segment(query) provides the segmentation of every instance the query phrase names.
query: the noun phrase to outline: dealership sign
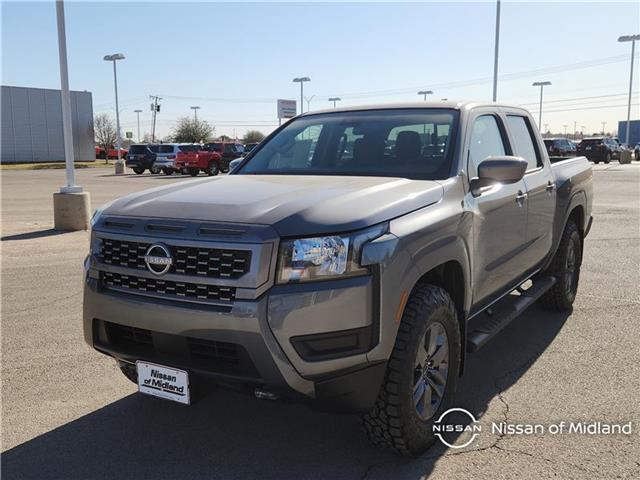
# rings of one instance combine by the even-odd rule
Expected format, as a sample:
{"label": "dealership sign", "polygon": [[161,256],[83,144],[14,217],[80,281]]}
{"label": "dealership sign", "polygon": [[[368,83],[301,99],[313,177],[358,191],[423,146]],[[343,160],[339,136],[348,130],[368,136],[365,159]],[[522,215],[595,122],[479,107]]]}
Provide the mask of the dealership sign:
{"label": "dealership sign", "polygon": [[295,100],[290,100],[278,99],[277,101],[278,119],[287,119],[292,118],[296,116],[297,106]]}

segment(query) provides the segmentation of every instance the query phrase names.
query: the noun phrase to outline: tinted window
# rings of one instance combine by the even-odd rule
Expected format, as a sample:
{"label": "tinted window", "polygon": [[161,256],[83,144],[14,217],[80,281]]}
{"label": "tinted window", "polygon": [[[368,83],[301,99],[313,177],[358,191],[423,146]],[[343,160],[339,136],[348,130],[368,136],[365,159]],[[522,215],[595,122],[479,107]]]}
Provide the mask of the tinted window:
{"label": "tinted window", "polygon": [[195,145],[179,145],[177,149],[183,152],[188,152],[197,151],[200,149],[199,146]]}
{"label": "tinted window", "polygon": [[603,142],[602,141],[601,139],[583,139],[580,145],[582,146],[591,145],[599,145]]}
{"label": "tinted window", "polygon": [[534,145],[533,137],[526,118],[521,116],[509,115],[508,114],[507,119],[509,125],[509,129],[513,140],[513,147],[515,155],[522,157],[528,162],[528,169],[535,169],[541,163],[536,149]]}
{"label": "tinted window", "polygon": [[149,145],[148,147],[152,152],[157,153],[159,152],[159,145],[153,144],[155,145]]}
{"label": "tinted window", "polygon": [[173,153],[174,151],[174,146],[172,145],[159,145],[158,148],[158,153]]}
{"label": "tinted window", "polygon": [[506,154],[503,140],[496,118],[491,115],[485,115],[477,118],[474,123],[471,136],[471,140],[469,152],[470,158],[476,166],[476,167],[489,156],[498,156]]}
{"label": "tinted window", "polygon": [[457,122],[457,111],[444,109],[389,109],[312,115],[294,120],[260,148],[239,173],[324,175],[387,176],[421,179],[437,179],[448,178],[451,168],[451,138]]}

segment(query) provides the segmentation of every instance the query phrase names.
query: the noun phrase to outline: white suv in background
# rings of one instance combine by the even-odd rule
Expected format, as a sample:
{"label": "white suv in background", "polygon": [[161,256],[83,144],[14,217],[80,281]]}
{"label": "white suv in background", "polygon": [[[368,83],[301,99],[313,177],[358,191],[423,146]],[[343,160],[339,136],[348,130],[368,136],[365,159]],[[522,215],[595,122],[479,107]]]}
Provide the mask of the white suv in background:
{"label": "white suv in background", "polygon": [[175,170],[175,162],[180,144],[168,143],[164,144],[158,144],[150,146],[153,152],[156,153],[156,159],[151,169],[151,173],[156,174],[160,173],[161,171],[167,175],[171,175]]}

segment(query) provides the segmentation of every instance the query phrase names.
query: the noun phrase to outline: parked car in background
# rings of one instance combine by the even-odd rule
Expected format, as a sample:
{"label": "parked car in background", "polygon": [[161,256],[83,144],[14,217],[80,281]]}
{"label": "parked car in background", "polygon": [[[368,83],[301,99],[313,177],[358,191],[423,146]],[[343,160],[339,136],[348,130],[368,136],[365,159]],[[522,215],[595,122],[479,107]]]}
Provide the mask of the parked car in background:
{"label": "parked car in background", "polygon": [[151,173],[158,173],[162,172],[167,175],[171,175],[176,171],[175,164],[176,159],[179,152],[179,144],[168,143],[166,144],[162,144],[154,145],[152,149],[156,154],[156,158]]}
{"label": "parked car in background", "polygon": [[250,143],[244,145],[244,153],[245,155],[251,152],[259,143]]}
{"label": "parked car in background", "polygon": [[228,171],[229,167],[229,162],[244,155],[244,145],[234,142],[212,142],[204,145],[206,150],[219,153],[221,156],[221,170],[224,172]]}
{"label": "parked car in background", "polygon": [[550,157],[567,157],[576,156],[577,147],[572,141],[566,138],[545,138],[544,141],[545,146]]}
{"label": "parked car in background", "polygon": [[240,165],[240,164],[244,158],[245,157],[240,157],[233,160],[229,163],[229,171],[230,173],[234,171],[237,166]]}
{"label": "parked car in background", "polygon": [[640,160],[640,142],[638,142],[635,146],[633,151],[635,160]]}
{"label": "parked car in background", "polygon": [[211,176],[217,175],[221,170],[222,155],[217,152],[205,150],[204,146],[197,144],[178,145],[178,151],[175,163],[175,170],[188,173],[194,177],[201,171]]}
{"label": "parked car in background", "polygon": [[[112,145],[106,154],[105,149],[99,146],[95,146],[95,151],[96,159],[118,159],[118,150]],[[128,152],[127,149],[121,148],[120,151],[120,158],[124,160],[126,157]]]}
{"label": "parked car in background", "polygon": [[126,159],[126,166],[132,169],[138,176],[148,169],[151,173],[159,173],[156,171],[154,172],[154,163],[156,159],[156,154],[151,147],[157,147],[157,145],[139,144],[130,146]]}
{"label": "parked car in background", "polygon": [[599,136],[597,137],[591,137],[583,139],[578,146],[577,153],[586,157],[591,161],[597,164],[603,161],[606,165],[613,159],[619,159],[621,148],[612,138],[604,136]]}

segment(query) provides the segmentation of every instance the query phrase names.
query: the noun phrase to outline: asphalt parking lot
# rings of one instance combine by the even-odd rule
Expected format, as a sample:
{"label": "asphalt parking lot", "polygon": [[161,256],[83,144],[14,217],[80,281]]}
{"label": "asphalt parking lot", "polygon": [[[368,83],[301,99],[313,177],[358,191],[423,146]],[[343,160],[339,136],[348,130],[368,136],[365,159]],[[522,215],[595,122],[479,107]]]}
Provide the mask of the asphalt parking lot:
{"label": "asphalt parking lot", "polygon": [[[64,181],[64,170],[2,171],[2,474],[5,479],[183,478],[408,479],[491,478],[640,478],[640,294],[640,164],[594,166],[594,225],[586,242],[580,288],[572,314],[550,314],[533,306],[484,349],[474,356],[460,385],[457,405],[470,410],[484,425],[494,422],[553,424],[563,421],[634,422],[632,435],[500,435],[484,429],[477,442],[462,451],[437,446],[417,459],[404,459],[368,445],[356,417],[315,412],[304,406],[261,401],[236,393],[218,391],[189,407],[142,396],[120,373],[112,360],[93,351],[83,342],[81,324],[82,262],[89,246],[87,232],[59,233],[52,230],[52,194]],[[93,208],[126,193],[172,182],[191,181],[190,177],[136,176],[115,177],[108,169],[78,170],[78,182],[91,192]]]}

